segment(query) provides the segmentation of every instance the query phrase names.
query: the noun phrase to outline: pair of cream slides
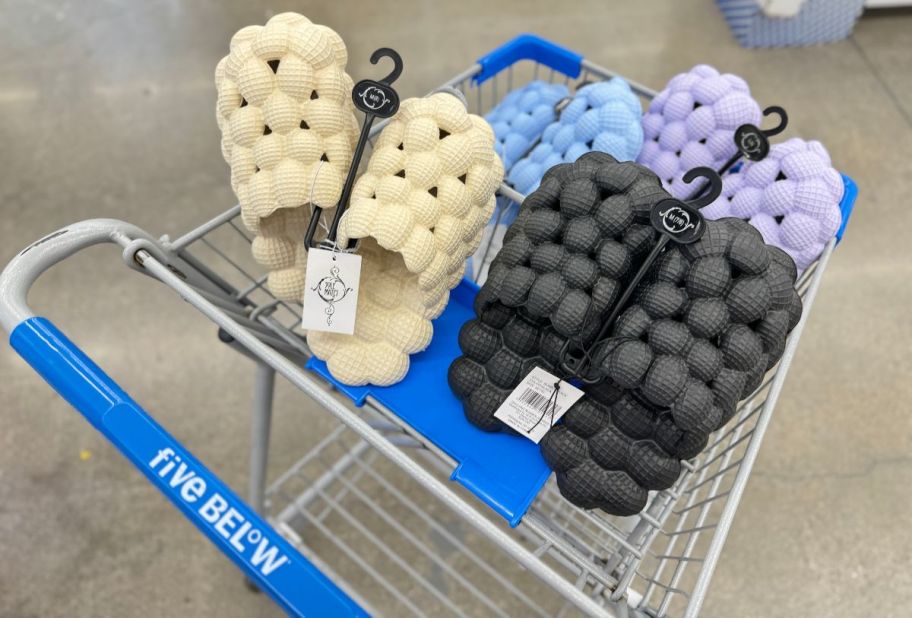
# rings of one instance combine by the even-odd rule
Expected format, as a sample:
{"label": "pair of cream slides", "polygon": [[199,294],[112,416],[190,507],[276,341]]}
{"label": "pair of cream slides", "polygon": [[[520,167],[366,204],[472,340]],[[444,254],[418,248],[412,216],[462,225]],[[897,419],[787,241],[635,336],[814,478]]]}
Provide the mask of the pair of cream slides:
{"label": "pair of cream slides", "polygon": [[[351,239],[359,239],[362,270],[354,335],[310,331],[306,338],[314,354],[327,362],[330,372],[343,383],[389,385],[403,379],[409,368],[409,356],[428,347],[433,333],[431,321],[442,313],[451,291],[463,276],[466,260],[480,244],[482,230],[495,208],[495,192],[503,177],[503,166],[494,150],[494,132],[482,118],[468,113],[462,100],[447,93],[403,100],[398,113],[376,138],[365,173],[356,182],[348,209],[341,219],[337,239],[342,247]],[[252,248],[255,259],[269,270],[267,286],[279,299],[297,301],[303,297],[307,251],[303,241],[313,205],[329,210],[337,206],[359,132],[351,96],[354,80],[346,73],[347,49],[336,32],[293,12],[274,16],[265,26],[244,27],[231,39],[230,52],[217,66],[217,117],[222,136],[222,153],[232,170],[231,183],[240,203],[244,225],[255,235]]]}

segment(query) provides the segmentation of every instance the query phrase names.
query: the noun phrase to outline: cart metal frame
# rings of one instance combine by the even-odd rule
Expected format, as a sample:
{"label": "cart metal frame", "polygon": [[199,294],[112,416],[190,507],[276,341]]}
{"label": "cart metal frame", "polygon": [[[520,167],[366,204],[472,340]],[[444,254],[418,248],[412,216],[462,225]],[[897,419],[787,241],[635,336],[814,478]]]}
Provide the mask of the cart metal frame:
{"label": "cart metal frame", "polygon": [[[310,353],[299,327],[301,306],[273,298],[249,253],[250,236],[240,225],[237,205],[179,238],[155,237],[125,222],[105,219],[82,221],[50,234],[23,250],[0,275],[0,323],[11,334],[10,343],[45,379],[111,441],[261,589],[292,615],[384,614],[511,615],[520,611],[536,615],[653,616],[698,615],[837,239],[798,281],[806,312],[789,338],[781,361],[700,456],[684,464],[684,472],[672,488],[652,494],[647,508],[637,517],[620,518],[578,509],[561,498],[552,477],[516,528],[511,529],[479,501],[447,479],[455,464],[443,451],[370,396],[361,407],[333,392],[331,385],[303,367]],[[30,286],[44,271],[82,249],[103,242],[121,246],[124,264],[165,284],[218,326],[219,339],[255,360],[248,504],[243,503],[46,319],[36,317],[25,300]],[[461,91],[475,113],[483,113],[524,79],[600,81],[617,75],[535,36],[521,35],[443,85]],[[266,476],[273,391],[277,372],[339,421],[330,432],[268,486]],[[179,460],[200,479],[196,487],[173,483]],[[500,214],[523,199],[506,184],[500,188]],[[655,92],[628,79],[637,93],[648,100]],[[851,203],[855,186],[846,178]]]}

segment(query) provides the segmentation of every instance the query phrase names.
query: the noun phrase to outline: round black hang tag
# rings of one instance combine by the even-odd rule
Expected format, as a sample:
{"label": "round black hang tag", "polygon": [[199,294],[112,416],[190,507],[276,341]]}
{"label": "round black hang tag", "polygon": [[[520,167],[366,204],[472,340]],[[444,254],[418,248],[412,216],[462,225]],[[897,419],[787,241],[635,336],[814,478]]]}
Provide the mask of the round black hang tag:
{"label": "round black hang tag", "polygon": [[355,86],[351,95],[356,108],[366,114],[370,114],[382,118],[392,117],[399,109],[399,97],[395,90],[388,85],[372,80],[361,80]]}
{"label": "round black hang tag", "polygon": [[753,161],[759,161],[765,158],[769,151],[770,147],[767,135],[757,127],[750,124],[745,124],[738,127],[734,134],[734,140],[737,147],[744,157]]}
{"label": "round black hang tag", "polygon": [[681,244],[690,244],[700,239],[705,229],[703,217],[698,210],[684,202],[674,199],[667,199],[660,202],[653,207],[651,213],[651,223],[655,229],[668,236],[675,242]]}

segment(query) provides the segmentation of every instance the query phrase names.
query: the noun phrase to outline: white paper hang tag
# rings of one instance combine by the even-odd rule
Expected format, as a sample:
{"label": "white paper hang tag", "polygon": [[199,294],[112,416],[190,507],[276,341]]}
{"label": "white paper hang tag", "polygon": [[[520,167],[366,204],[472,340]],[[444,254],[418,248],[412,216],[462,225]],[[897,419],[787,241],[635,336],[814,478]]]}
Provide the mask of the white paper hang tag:
{"label": "white paper hang tag", "polygon": [[315,248],[308,251],[307,258],[303,303],[302,328],[308,330],[331,332],[350,335],[354,333],[361,266],[361,255]]}
{"label": "white paper hang tag", "polygon": [[511,393],[493,415],[521,434],[537,444],[566,411],[584,395],[582,391],[568,382],[561,380],[539,367],[535,367]]}

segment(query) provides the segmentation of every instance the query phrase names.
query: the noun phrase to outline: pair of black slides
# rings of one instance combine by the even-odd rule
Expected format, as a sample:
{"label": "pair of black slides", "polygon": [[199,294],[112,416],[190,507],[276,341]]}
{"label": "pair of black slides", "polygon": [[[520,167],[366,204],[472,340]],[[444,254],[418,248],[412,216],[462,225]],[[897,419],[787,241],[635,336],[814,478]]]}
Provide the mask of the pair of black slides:
{"label": "pair of black slides", "polygon": [[607,154],[593,152],[547,171],[539,188],[526,198],[475,301],[476,318],[464,324],[458,340],[463,354],[451,364],[448,377],[452,390],[463,402],[466,419],[485,431],[513,431],[493,415],[532,368],[539,367],[582,388],[584,395],[540,441],[543,456],[555,471],[562,495],[576,505],[620,515],[633,515],[644,509],[649,491],[669,488],[681,474],[681,460],[693,458],[706,446],[709,435],[731,419],[739,401],[753,392],[783,353],[786,337],[801,317],[802,303],[795,289],[797,270],[788,253],[764,243],[759,231],[740,219],[700,220],[702,236],[687,245],[665,241],[653,219],[656,205],[671,198],[655,174],[637,163],[620,163]]}

